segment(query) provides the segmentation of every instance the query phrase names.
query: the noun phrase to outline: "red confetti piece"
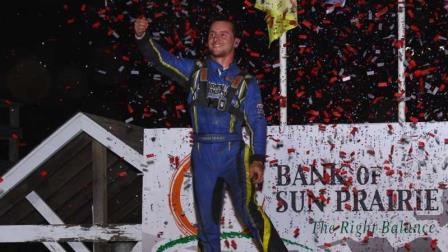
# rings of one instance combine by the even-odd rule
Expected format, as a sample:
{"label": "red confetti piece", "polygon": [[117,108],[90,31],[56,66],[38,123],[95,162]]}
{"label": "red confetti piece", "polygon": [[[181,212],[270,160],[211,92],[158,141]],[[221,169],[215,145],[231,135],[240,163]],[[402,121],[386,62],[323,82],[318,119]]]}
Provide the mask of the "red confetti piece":
{"label": "red confetti piece", "polygon": [[177,156],[173,156],[169,155],[169,160],[171,165],[173,165],[177,167],[179,164],[179,157]]}
{"label": "red confetti piece", "polygon": [[124,21],[125,16],[122,14],[120,14],[115,17],[115,22],[120,22]]}
{"label": "red confetti piece", "polygon": [[251,51],[250,54],[251,57],[258,58],[260,57],[260,53]]}
{"label": "red confetti piece", "polygon": [[418,118],[414,117],[415,116],[410,116],[409,119],[411,122],[415,124],[416,123],[419,121]]}
{"label": "red confetti piece", "polygon": [[3,177],[0,177],[0,183],[2,183],[4,181]]}
{"label": "red confetti piece", "polygon": [[391,176],[395,173],[393,169],[387,169],[386,171],[386,175],[389,176]]}
{"label": "red confetti piece", "polygon": [[410,243],[405,243],[404,248],[408,251],[412,250],[411,249],[411,247]]}
{"label": "red confetti piece", "polygon": [[94,29],[98,29],[101,25],[102,24],[98,21],[94,23],[93,23],[91,27]]}
{"label": "red confetti piece", "polygon": [[420,149],[424,149],[425,147],[425,142],[421,141],[419,141],[418,144],[418,148]]}
{"label": "red confetti piece", "polygon": [[322,124],[318,124],[320,125],[318,127],[320,131],[324,132],[326,130],[326,126]]}
{"label": "red confetti piece", "polygon": [[14,140],[18,140],[19,139],[19,135],[18,134],[14,132],[14,133],[11,134],[11,138]]}
{"label": "red confetti piece", "polygon": [[300,90],[302,91],[297,91],[296,94],[297,99],[298,98],[304,96],[306,92],[304,91],[306,90]]}
{"label": "red confetti piece", "polygon": [[12,105],[12,101],[8,99],[4,99],[6,100],[3,100],[3,103],[8,106],[11,106]]}
{"label": "red confetti piece", "polygon": [[288,148],[288,154],[295,153],[296,149],[295,151],[295,148]]}
{"label": "red confetti piece", "polygon": [[446,183],[440,182],[438,186],[439,189],[448,189],[448,184]]}
{"label": "red confetti piece", "polygon": [[369,236],[367,235],[365,236],[364,237],[362,241],[364,243],[368,243],[369,239]]}
{"label": "red confetti piece", "polygon": [[310,21],[306,20],[305,19],[302,23],[304,26],[310,29],[312,28],[312,23]]}
{"label": "red confetti piece", "polygon": [[325,185],[330,183],[331,181],[331,176],[326,172],[324,172],[322,180],[322,183]]}
{"label": "red confetti piece", "polygon": [[244,6],[247,7],[252,7],[253,6],[252,2],[248,1],[250,0],[245,0],[244,2]]}
{"label": "red confetti piece", "polygon": [[330,77],[329,83],[332,84],[336,82],[337,81],[337,77],[332,77],[331,79]]}
{"label": "red confetti piece", "polygon": [[418,78],[421,77],[425,76],[436,71],[438,69],[435,67],[428,67],[428,68],[420,70],[416,70],[414,73],[414,76]]}
{"label": "red confetti piece", "polygon": [[269,161],[270,167],[274,166],[278,164],[278,160],[276,159]]}
{"label": "red confetti piece", "polygon": [[297,238],[298,237],[300,233],[300,229],[298,228],[297,228],[293,231],[294,237],[295,238]]}
{"label": "red confetti piece", "polygon": [[277,210],[281,209],[285,204],[283,201],[277,201]]}
{"label": "red confetti piece", "polygon": [[237,245],[235,241],[233,240],[231,240],[231,247],[236,250],[237,249]]}
{"label": "red confetti piece", "polygon": [[282,96],[281,98],[280,96],[280,107],[282,108],[287,107],[287,97]]}
{"label": "red confetti piece", "polygon": [[40,176],[43,177],[47,177],[48,175],[48,171],[46,170],[41,170],[39,173]]}
{"label": "red confetti piece", "polygon": [[393,126],[390,124],[386,125],[388,126],[388,132],[391,133],[393,132]]}
{"label": "red confetti piece", "polygon": [[328,248],[332,247],[332,244],[330,243],[324,243],[324,246]]}
{"label": "red confetti piece", "polygon": [[128,176],[128,175],[127,171],[121,171],[117,173],[117,176],[120,177],[124,177]]}
{"label": "red confetti piece", "polygon": [[378,85],[379,88],[383,88],[388,86],[388,83],[386,82],[379,82]]}
{"label": "red confetti piece", "polygon": [[151,154],[147,154],[146,157],[149,158],[154,158],[156,155],[153,153],[149,153]]}
{"label": "red confetti piece", "polygon": [[438,241],[437,239],[433,239],[432,241],[431,239],[431,247],[433,250],[437,249],[437,245]]}
{"label": "red confetti piece", "polygon": [[310,115],[315,117],[319,116],[320,112],[316,110],[308,110],[306,113]]}
{"label": "red confetti piece", "polygon": [[417,64],[414,60],[410,60],[408,63],[408,68],[411,69],[415,68],[417,65]]}
{"label": "red confetti piece", "polygon": [[156,18],[162,17],[164,14],[165,13],[157,12],[159,13],[155,13],[154,16]]}
{"label": "red confetti piece", "polygon": [[260,30],[257,30],[253,33],[257,36],[264,36],[265,34],[266,33]]}
{"label": "red confetti piece", "polygon": [[134,113],[134,111],[133,107],[129,104],[128,103],[127,108],[129,113],[132,114]]}
{"label": "red confetti piece", "polygon": [[394,43],[394,47],[398,49],[403,47],[405,43],[405,40],[403,39],[399,39],[401,40],[396,40]]}
{"label": "red confetti piece", "polygon": [[352,206],[348,203],[345,203],[344,206],[345,209],[351,211],[352,210]]}
{"label": "red confetti piece", "polygon": [[176,105],[175,108],[177,110],[184,110],[185,109],[185,105],[183,104],[178,104],[180,105]]}
{"label": "red confetti piece", "polygon": [[341,113],[337,111],[333,111],[332,114],[334,117],[338,118],[342,116],[342,114]]}
{"label": "red confetti piece", "polygon": [[381,9],[381,10],[376,13],[375,14],[376,17],[380,17],[387,13],[389,9],[387,6]]}

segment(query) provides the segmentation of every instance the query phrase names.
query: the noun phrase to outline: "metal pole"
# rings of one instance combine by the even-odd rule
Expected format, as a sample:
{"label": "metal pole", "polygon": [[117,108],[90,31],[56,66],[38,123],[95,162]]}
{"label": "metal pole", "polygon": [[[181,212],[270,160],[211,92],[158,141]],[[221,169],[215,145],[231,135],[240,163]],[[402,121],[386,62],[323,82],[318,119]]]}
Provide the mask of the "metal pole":
{"label": "metal pole", "polygon": [[399,47],[398,52],[398,92],[401,94],[400,99],[398,106],[398,122],[402,123],[406,122],[405,107],[406,107],[405,100],[406,93],[405,76],[404,77],[405,71],[405,62],[406,58],[405,51],[406,46],[405,43],[405,0],[400,0],[398,3],[398,39],[401,43],[400,42],[401,47]]}
{"label": "metal pole", "polygon": [[279,47],[280,69],[280,97],[281,95],[280,104],[280,132],[284,132],[285,127],[287,124],[287,50],[286,46],[287,38],[287,32],[284,32],[280,38],[279,43]]}

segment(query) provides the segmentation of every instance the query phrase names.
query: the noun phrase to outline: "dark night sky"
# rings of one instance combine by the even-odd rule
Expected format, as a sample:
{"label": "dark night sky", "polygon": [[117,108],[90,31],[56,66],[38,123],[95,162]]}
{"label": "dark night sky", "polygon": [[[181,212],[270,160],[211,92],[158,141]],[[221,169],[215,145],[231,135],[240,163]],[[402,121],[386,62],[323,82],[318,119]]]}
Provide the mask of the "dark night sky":
{"label": "dark night sky", "polygon": [[[243,31],[243,46],[239,50],[242,66],[259,78],[268,121],[272,125],[278,124],[278,46],[275,42],[269,49],[263,13],[253,8],[253,1],[182,1],[178,0],[164,1],[107,1],[109,8],[105,8],[105,1],[10,1],[3,5],[0,21],[2,35],[0,51],[0,102],[11,101],[21,103],[21,125],[23,129],[21,156],[25,154],[78,111],[88,112],[147,127],[188,127],[189,118],[183,109],[185,92],[152,69],[148,69],[133,43],[132,20],[143,13],[151,20],[151,32],[161,32],[159,43],[176,55],[191,57],[204,55],[203,40],[210,17],[226,14],[233,16]],[[299,5],[299,27],[288,33],[288,111],[289,124],[318,123],[373,122],[396,121],[397,59],[397,44],[396,7],[392,1],[360,1],[347,1],[346,6],[328,15],[322,1],[301,1]],[[407,1],[407,21],[408,69],[407,74],[408,120],[417,121],[446,120],[448,75],[447,64],[448,13],[443,7],[443,0],[431,1]]]}

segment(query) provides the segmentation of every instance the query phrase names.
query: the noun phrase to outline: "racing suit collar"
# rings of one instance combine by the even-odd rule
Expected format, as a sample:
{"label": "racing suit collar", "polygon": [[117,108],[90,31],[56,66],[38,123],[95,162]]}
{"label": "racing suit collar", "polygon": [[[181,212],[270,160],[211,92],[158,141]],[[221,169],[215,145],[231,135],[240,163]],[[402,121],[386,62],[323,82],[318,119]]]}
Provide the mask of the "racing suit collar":
{"label": "racing suit collar", "polygon": [[217,72],[219,76],[223,75],[224,76],[234,76],[240,73],[240,70],[235,61],[226,69],[224,69],[222,65],[221,65],[212,59],[210,58],[209,57],[207,66],[210,70],[215,71]]}

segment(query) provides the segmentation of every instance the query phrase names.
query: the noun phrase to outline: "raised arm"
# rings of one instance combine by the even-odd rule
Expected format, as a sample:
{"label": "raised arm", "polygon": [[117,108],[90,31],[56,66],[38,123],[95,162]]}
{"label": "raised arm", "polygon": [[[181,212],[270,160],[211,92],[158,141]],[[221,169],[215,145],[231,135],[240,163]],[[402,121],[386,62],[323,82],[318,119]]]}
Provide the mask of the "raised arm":
{"label": "raised arm", "polygon": [[151,62],[158,71],[175,81],[181,85],[184,85],[188,83],[191,75],[195,68],[196,61],[190,59],[186,59],[174,56],[164,49],[161,46],[154,42],[147,31],[149,24],[145,17],[141,17],[136,20],[134,24],[135,35],[138,47],[144,58]]}

